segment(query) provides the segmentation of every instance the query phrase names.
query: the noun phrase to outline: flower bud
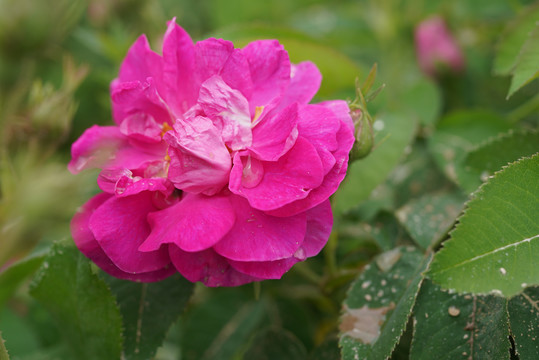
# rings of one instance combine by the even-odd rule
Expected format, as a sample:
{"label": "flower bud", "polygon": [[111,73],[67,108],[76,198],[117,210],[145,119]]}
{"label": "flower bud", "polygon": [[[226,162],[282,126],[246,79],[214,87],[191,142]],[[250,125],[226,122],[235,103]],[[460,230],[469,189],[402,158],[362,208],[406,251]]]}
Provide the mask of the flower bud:
{"label": "flower bud", "polygon": [[416,53],[419,65],[422,71],[426,74],[434,77],[445,71],[456,72],[463,70],[464,66],[464,58],[461,50],[441,17],[436,16],[425,20],[418,25],[415,30],[415,39]]}
{"label": "flower bud", "polygon": [[351,152],[351,159],[356,160],[361,159],[367,156],[371,151],[373,147],[374,141],[374,137],[372,124],[368,116],[367,116],[359,109],[355,109],[351,111],[351,115],[354,122],[356,128],[355,139],[356,139]]}

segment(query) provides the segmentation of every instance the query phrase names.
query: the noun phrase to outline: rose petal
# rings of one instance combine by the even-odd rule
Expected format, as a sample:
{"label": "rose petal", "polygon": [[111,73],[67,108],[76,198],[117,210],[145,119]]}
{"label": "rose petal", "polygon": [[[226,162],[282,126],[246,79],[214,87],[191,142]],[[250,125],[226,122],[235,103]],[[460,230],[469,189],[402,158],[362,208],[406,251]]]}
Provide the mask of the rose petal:
{"label": "rose petal", "polygon": [[253,84],[249,67],[249,64],[243,53],[243,49],[235,49],[231,54],[221,70],[220,74],[223,80],[232,88],[240,91],[246,99],[250,99],[253,91]]}
{"label": "rose petal", "polygon": [[134,281],[150,282],[162,280],[176,272],[173,266],[166,266],[162,269],[150,272],[134,274],[128,273],[121,270],[113,263],[100,246],[89,227],[89,221],[96,208],[97,208],[111,197],[109,194],[101,193],[89,200],[74,216],[71,222],[71,232],[75,243],[81,252],[107,273],[118,278]]}
{"label": "rose petal", "polygon": [[250,106],[251,116],[254,116],[256,107],[265,106],[281,96],[288,86],[290,79],[290,63],[288,55],[283,46],[276,40],[260,40],[249,43],[243,50],[243,53],[249,64],[251,77],[253,84],[253,92],[250,101]]}
{"label": "rose petal", "polygon": [[200,252],[192,253],[186,252],[173,245],[169,248],[170,257],[175,267],[184,277],[190,281],[195,282],[199,281],[210,287],[227,286],[239,286],[253,281],[257,281],[261,280],[236,271],[223,257],[219,255],[211,248]]}
{"label": "rose petal", "polygon": [[148,220],[152,229],[151,234],[140,247],[139,251],[151,251],[159,249],[162,244],[173,243],[183,250],[189,252],[194,252],[204,250],[216,244],[232,227],[235,221],[235,213],[227,197],[221,196],[214,196],[210,197],[199,195],[187,194],[179,203],[166,209],[148,214]]}
{"label": "rose petal", "polygon": [[302,243],[305,235],[306,227],[305,213],[285,218],[280,218],[269,216],[262,212],[252,208],[246,200],[240,197],[231,195],[230,200],[236,214],[236,220],[232,229],[213,247],[217,253],[231,260],[244,261],[270,261],[283,259],[292,256]]}
{"label": "rose petal", "polygon": [[291,150],[275,162],[262,162],[263,168],[263,176],[259,183],[254,187],[244,182],[245,170],[240,153],[235,155],[230,178],[229,189],[234,193],[245,197],[253,208],[266,211],[277,209],[285,205],[308,196],[310,192],[319,187],[324,179],[324,172],[321,161],[313,145],[300,136]]}
{"label": "rose petal", "polygon": [[297,104],[293,104],[274,116],[270,115],[265,116],[263,109],[262,112],[262,119],[256,124],[252,130],[252,144],[249,148],[260,160],[274,161],[278,159],[290,149],[293,147],[298,136],[297,121],[298,123],[298,108]]}
{"label": "rose petal", "polygon": [[221,136],[227,146],[234,151],[246,148],[251,145],[252,141],[251,126],[251,120],[249,112],[249,105],[247,101],[240,91],[230,88],[223,80],[220,76],[212,76],[201,85],[198,103],[202,108],[207,117],[211,119],[213,123],[221,132]]}
{"label": "rose petal", "polygon": [[279,110],[296,102],[300,104],[306,104],[310,102],[319,89],[322,80],[322,76],[316,65],[308,61],[297,64],[292,64],[291,66],[290,83],[279,104]]}
{"label": "rose petal", "polygon": [[262,279],[280,279],[284,274],[290,270],[292,266],[301,260],[299,260],[293,256],[289,258],[279,260],[262,262],[244,262],[229,260],[228,261],[231,266],[238,271],[247,275]]}
{"label": "rose petal", "polygon": [[121,82],[136,81],[144,82],[148,77],[152,77],[161,72],[162,60],[160,56],[151,50],[146,35],[141,35],[130,48],[120,68],[118,80]]}
{"label": "rose petal", "polygon": [[224,65],[232,53],[234,49],[232,42],[220,39],[210,38],[205,40],[197,42],[195,45],[195,64],[196,68],[195,73],[199,83],[202,83],[213,76],[219,74]]}
{"label": "rose petal", "polygon": [[170,263],[166,247],[154,252],[139,252],[138,248],[150,234],[150,227],[146,220],[148,213],[157,210],[152,201],[152,193],[144,192],[139,194],[122,198],[111,197],[95,210],[89,220],[89,227],[101,247],[114,264],[123,271],[131,273],[137,273],[155,271],[161,269]]}
{"label": "rose petal", "polygon": [[164,136],[165,141],[170,144],[168,152],[170,159],[170,164],[168,176],[177,188],[186,191],[196,193],[203,193],[207,195],[213,195],[222,189],[227,183],[231,165],[230,155],[217,130],[210,120],[204,117],[198,116],[184,120],[178,119],[174,127],[174,131],[167,132]]}

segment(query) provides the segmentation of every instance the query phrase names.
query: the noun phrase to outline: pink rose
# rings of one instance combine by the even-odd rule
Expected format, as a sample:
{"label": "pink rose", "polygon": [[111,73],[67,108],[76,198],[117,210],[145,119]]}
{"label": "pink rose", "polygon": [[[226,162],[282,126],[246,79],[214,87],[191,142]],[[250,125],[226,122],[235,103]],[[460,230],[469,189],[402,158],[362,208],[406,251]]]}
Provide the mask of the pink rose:
{"label": "pink rose", "polygon": [[423,21],[416,27],[415,36],[416,53],[420,68],[425,73],[430,76],[434,76],[441,70],[448,69],[454,72],[458,72],[464,69],[464,58],[460,48],[449,31],[443,19],[436,16]]}
{"label": "pink rose", "polygon": [[292,65],[284,48],[275,40],[254,41],[242,49],[235,49],[232,43],[221,39],[208,39],[194,44],[188,34],[172,20],[168,25],[163,44],[162,56],[152,51],[144,34],[133,44],[121,66],[118,78],[110,84],[115,126],[92,126],[73,145],[69,169],[75,173],[89,167],[101,167],[97,185],[104,191],[85,204],[72,220],[72,232],[75,242],[82,252],[105,271],[119,278],[142,281],[158,281],[177,271],[190,281],[200,281],[209,286],[235,286],[254,281],[279,278],[297,262],[318,254],[327,241],[332,228],[332,215],[328,197],[335,192],[346,173],[349,152],[354,142],[353,127],[346,101],[336,101],[308,104],[319,88],[321,75],[315,65],[309,62]]}

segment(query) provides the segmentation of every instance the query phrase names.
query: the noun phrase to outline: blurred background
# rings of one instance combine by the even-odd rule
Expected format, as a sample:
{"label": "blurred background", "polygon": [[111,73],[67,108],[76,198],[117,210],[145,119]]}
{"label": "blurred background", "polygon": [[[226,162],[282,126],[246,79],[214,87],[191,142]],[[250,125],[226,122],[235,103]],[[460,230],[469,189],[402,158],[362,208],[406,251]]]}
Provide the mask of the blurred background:
{"label": "blurred background", "polygon": [[[109,85],[129,47],[140,34],[146,33],[153,49],[158,52],[167,21],[173,18],[197,41],[211,36],[232,40],[238,48],[255,39],[276,38],[284,44],[293,62],[311,60],[318,65],[325,79],[315,101],[330,99],[354,99],[355,79],[364,80],[374,63],[378,63],[378,75],[375,86],[386,85],[382,93],[369,106],[372,114],[388,110],[397,115],[396,129],[414,128],[394,160],[412,159],[410,171],[424,172],[415,187],[452,188],[451,175],[440,169],[426,172],[424,164],[438,161],[417,155],[439,119],[451,111],[484,109],[531,127],[535,126],[537,103],[528,103],[537,92],[537,84],[526,87],[506,101],[510,78],[493,74],[494,57],[498,40],[507,23],[534,1],[528,0],[284,0],[263,1],[241,0],[93,0],[0,0],[0,270],[30,254],[46,250],[54,240],[69,238],[69,221],[76,209],[98,191],[95,172],[90,171],[74,176],[67,171],[71,143],[87,128],[94,124],[112,124]],[[337,317],[348,283],[371,257],[394,244],[410,241],[408,235],[388,212],[379,214],[387,203],[383,186],[377,188],[377,196],[360,199],[359,210],[335,223],[342,241],[329,244],[330,251],[292,270],[282,282],[270,281],[262,283],[262,300],[254,301],[253,288],[207,290],[199,287],[183,320],[172,329],[165,345],[157,355],[161,359],[190,359],[233,358],[248,339],[252,329],[275,322],[297,339],[307,352],[327,347],[326,359],[336,358]],[[13,359],[53,358],[59,343],[57,332],[50,327],[50,315],[32,301],[24,285],[14,293],[0,298],[0,327]],[[414,44],[414,30],[419,23],[433,15],[442,17],[464,55],[465,65],[456,72],[447,63],[434,73],[425,74],[418,65]],[[414,191],[396,192],[391,197],[395,209],[414,196]],[[395,165],[389,160],[388,169],[381,172],[379,183],[383,182]],[[392,184],[404,184],[402,171],[392,175]],[[392,124],[389,120],[374,126],[376,131]],[[374,225],[381,220],[384,228]]]}

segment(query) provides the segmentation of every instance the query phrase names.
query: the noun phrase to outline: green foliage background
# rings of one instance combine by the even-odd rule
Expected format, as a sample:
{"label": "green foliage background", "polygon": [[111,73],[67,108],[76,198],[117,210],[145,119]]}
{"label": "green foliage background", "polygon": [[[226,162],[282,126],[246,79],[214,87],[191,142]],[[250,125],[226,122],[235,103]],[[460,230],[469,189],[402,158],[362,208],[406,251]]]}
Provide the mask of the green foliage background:
{"label": "green foliage background", "polygon": [[[0,0],[0,359],[163,359],[459,359],[536,359],[539,355],[539,191],[538,82],[533,80],[539,75],[539,2],[530,0],[280,0],[270,1],[234,0],[113,0]],[[313,60],[320,68],[325,79],[315,101],[340,98],[354,99],[356,76],[363,83],[373,63],[379,64],[374,89],[385,83],[385,89],[367,106],[374,120],[375,147],[368,157],[351,163],[347,179],[332,199],[336,227],[322,254],[294,267],[282,280],[233,288],[209,289],[175,277],[157,284],[144,285],[111,279],[93,266],[71,244],[68,222],[78,206],[98,191],[95,171],[73,176],[66,169],[71,144],[88,126],[112,124],[108,87],[130,45],[143,32],[157,51],[168,20],[174,17],[197,41],[212,36],[231,40],[239,47],[258,38],[277,38],[286,46],[292,61]],[[435,79],[424,76],[417,66],[413,41],[414,26],[435,13],[443,17],[465,53],[466,68],[462,73],[441,72]]]}

